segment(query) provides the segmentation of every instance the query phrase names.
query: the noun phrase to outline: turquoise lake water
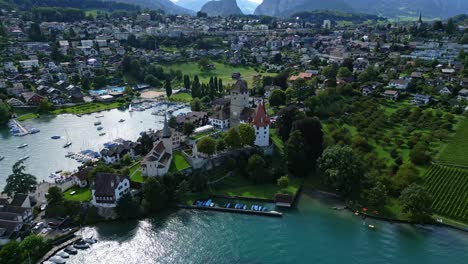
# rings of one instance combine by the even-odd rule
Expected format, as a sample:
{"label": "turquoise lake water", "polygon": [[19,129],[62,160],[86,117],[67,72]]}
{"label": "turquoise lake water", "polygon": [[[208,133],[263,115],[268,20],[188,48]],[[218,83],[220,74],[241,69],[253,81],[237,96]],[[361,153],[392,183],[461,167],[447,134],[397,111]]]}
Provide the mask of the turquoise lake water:
{"label": "turquoise lake water", "polygon": [[85,236],[92,234],[99,239],[98,243],[70,258],[66,263],[113,263],[117,264],[146,263],[323,263],[367,263],[371,264],[388,263],[433,263],[460,264],[468,262],[468,234],[447,228],[434,227],[432,231],[404,224],[394,224],[368,219],[367,223],[376,225],[375,231],[362,224],[360,218],[347,211],[336,211],[328,209],[332,204],[326,204],[307,194],[303,194],[296,208],[284,212],[283,218],[274,218],[226,213],[189,210],[178,210],[154,218],[136,221],[104,223],[91,228],[85,228]]}

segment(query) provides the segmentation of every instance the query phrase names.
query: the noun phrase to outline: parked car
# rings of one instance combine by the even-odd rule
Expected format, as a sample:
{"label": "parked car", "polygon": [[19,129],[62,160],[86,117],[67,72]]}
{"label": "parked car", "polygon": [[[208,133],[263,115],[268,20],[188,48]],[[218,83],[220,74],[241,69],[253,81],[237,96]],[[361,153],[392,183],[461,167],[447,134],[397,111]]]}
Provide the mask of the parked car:
{"label": "parked car", "polygon": [[41,229],[44,225],[44,223],[42,222],[40,222],[36,224],[32,229],[33,231],[37,231]]}

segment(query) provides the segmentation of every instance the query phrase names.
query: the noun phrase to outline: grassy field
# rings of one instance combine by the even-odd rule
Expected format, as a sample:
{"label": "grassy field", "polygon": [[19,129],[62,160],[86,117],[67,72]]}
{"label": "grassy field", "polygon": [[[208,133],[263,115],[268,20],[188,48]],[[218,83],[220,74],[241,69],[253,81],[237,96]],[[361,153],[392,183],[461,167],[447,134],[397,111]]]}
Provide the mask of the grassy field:
{"label": "grassy field", "polygon": [[433,204],[433,208],[435,212],[443,216],[468,222],[468,169],[437,165],[433,165],[426,173],[426,179],[425,186],[433,196],[434,200]]}
{"label": "grassy field", "polygon": [[281,192],[293,193],[294,194],[296,193],[300,185],[300,180],[296,178],[290,178],[290,183],[288,187],[284,189],[282,189],[273,183],[256,185],[254,184],[244,177],[236,175],[235,176],[231,176],[224,179],[221,184],[217,186],[212,189],[212,193],[219,195],[240,196],[256,198],[273,199],[276,193]]}
{"label": "grassy field", "polygon": [[168,99],[172,101],[183,102],[191,102],[193,98],[192,98],[191,94],[187,93],[176,93],[178,94],[174,94]]}
{"label": "grassy field", "polygon": [[25,114],[18,117],[17,120],[20,121],[26,121],[24,120],[39,118],[40,116],[39,114],[33,113],[28,113],[30,114]]}
{"label": "grassy field", "polygon": [[181,70],[183,74],[188,74],[192,80],[195,75],[199,75],[198,76],[201,82],[205,83],[209,82],[210,77],[217,77],[222,79],[224,85],[232,83],[231,74],[235,72],[241,73],[241,75],[248,83],[249,88],[253,87],[252,86],[252,77],[259,74],[266,75],[275,75],[270,73],[262,73],[256,72],[253,68],[249,67],[235,67],[215,62],[213,62],[215,67],[213,70],[207,71],[202,72],[196,62],[188,62],[188,63],[168,65],[161,65],[166,71],[173,70]]}
{"label": "grassy field", "polygon": [[270,137],[273,143],[281,154],[285,153],[284,152],[284,144],[280,137],[277,135],[276,130],[277,129],[270,129]]}
{"label": "grassy field", "polygon": [[173,153],[173,157],[171,165],[169,169],[170,172],[175,172],[183,170],[190,167],[190,165],[180,151],[176,151]]}
{"label": "grassy field", "polygon": [[[64,192],[64,197],[66,200],[82,202],[87,202],[91,200],[92,198],[91,190],[88,188],[72,187]],[[76,193],[72,195],[69,193],[73,192],[74,190]]]}
{"label": "grassy field", "polygon": [[140,163],[138,163],[134,165],[130,168],[130,180],[134,182],[141,183],[143,183],[145,180],[145,178],[143,178],[141,170]]}
{"label": "grassy field", "polygon": [[459,165],[468,166],[468,118],[465,118],[460,124],[457,129],[455,136],[451,139],[449,143],[441,152],[438,159],[441,163]]}
{"label": "grassy field", "polygon": [[53,114],[87,114],[101,111],[113,109],[121,107],[125,105],[125,103],[114,102],[112,103],[87,103],[70,107],[63,108],[59,109],[57,109],[51,112]]}

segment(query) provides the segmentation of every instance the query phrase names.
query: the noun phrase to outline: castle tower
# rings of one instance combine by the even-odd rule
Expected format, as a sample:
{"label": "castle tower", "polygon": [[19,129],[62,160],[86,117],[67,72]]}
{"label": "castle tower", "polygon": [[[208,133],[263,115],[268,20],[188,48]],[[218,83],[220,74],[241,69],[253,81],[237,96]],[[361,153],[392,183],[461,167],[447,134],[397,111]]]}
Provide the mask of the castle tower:
{"label": "castle tower", "polygon": [[267,114],[266,111],[265,106],[263,102],[262,102],[257,106],[252,122],[252,124],[255,130],[255,134],[256,136],[254,144],[257,146],[261,147],[265,147],[269,146],[269,131],[270,119]]}
{"label": "castle tower", "polygon": [[244,109],[249,107],[249,93],[246,81],[241,79],[240,73],[233,73],[232,76],[233,80],[235,80],[235,83],[232,88],[230,94],[231,95],[230,102],[230,127],[237,127],[241,120],[241,114]]}
{"label": "castle tower", "polygon": [[164,120],[164,126],[162,132],[162,140],[167,153],[173,154],[172,153],[172,137],[171,130],[169,127],[166,114],[165,113]]}

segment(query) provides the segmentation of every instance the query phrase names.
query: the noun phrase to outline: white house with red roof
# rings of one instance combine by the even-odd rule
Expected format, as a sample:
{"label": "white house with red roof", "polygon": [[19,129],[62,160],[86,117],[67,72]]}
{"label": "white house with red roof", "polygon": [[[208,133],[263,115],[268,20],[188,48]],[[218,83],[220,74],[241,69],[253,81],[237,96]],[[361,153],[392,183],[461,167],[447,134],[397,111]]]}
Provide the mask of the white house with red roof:
{"label": "white house with red roof", "polygon": [[263,102],[261,102],[257,107],[253,116],[252,122],[251,123],[255,130],[256,136],[254,144],[257,146],[261,147],[265,147],[269,146],[269,131],[270,119],[267,114],[266,111],[265,106]]}

